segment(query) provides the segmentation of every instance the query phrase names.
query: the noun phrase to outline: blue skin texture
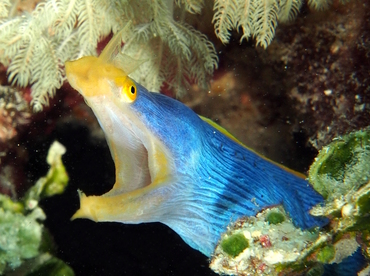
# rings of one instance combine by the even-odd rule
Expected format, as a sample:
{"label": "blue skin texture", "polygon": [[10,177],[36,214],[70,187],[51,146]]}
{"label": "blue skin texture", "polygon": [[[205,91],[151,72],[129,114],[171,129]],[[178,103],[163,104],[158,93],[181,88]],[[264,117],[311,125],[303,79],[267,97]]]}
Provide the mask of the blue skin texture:
{"label": "blue skin texture", "polygon": [[323,198],[312,188],[306,180],[278,166],[231,139],[203,120],[189,108],[178,101],[160,94],[148,92],[144,87],[137,85],[139,89],[137,99],[131,106],[147,127],[170,151],[176,167],[177,182],[167,184],[178,190],[179,195],[168,202],[172,206],[161,220],[175,231],[192,247],[210,257],[221,235],[230,223],[243,216],[253,216],[264,208],[274,205],[282,204],[292,218],[295,225],[303,229],[326,225],[327,219],[314,217],[309,214],[309,210],[315,205],[323,202]]}

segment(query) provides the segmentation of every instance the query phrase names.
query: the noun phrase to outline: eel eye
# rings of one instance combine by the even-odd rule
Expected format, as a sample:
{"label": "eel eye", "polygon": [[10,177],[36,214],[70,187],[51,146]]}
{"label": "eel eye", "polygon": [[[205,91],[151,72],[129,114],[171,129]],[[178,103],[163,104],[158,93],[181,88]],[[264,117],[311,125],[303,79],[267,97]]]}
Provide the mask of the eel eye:
{"label": "eel eye", "polygon": [[136,92],[136,88],[133,86],[131,86],[130,89],[131,94],[134,95],[135,95]]}
{"label": "eel eye", "polygon": [[122,77],[124,78],[116,78],[115,83],[121,90],[121,97],[125,102],[130,103],[131,103],[136,100],[137,90],[135,82],[131,79],[127,77]]}
{"label": "eel eye", "polygon": [[122,93],[123,98],[125,101],[130,103],[136,100],[137,94],[137,89],[135,84],[131,79],[127,79],[123,85],[121,93]]}

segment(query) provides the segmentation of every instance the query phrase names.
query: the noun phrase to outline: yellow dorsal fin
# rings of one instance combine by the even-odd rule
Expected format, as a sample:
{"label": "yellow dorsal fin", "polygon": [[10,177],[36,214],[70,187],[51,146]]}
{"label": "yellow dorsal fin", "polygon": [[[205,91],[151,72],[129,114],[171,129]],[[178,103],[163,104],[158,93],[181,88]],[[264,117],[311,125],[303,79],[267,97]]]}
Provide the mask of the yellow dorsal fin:
{"label": "yellow dorsal fin", "polygon": [[128,75],[133,72],[137,70],[140,66],[148,60],[144,59],[136,59],[126,54],[121,53],[122,45],[122,38],[125,33],[128,33],[131,26],[131,21],[129,21],[124,28],[115,34],[109,42],[101,53],[98,59],[102,64],[109,63],[122,70]]}
{"label": "yellow dorsal fin", "polygon": [[251,151],[265,160],[272,163],[289,172],[301,178],[306,179],[306,175],[288,168],[276,162],[271,160],[264,156],[256,152],[242,143],[234,136],[224,128],[219,125],[210,119],[202,116],[198,115],[201,119],[219,131],[226,136],[242,146],[250,151]]}
{"label": "yellow dorsal fin", "polygon": [[107,45],[106,46],[101,53],[99,57],[100,62],[105,63],[113,63],[113,61],[120,52],[121,50],[122,34],[127,31],[130,25],[131,21],[129,21],[124,28],[114,35]]}
{"label": "yellow dorsal fin", "polygon": [[137,59],[132,57],[127,54],[123,53],[122,53],[118,55],[114,61],[114,65],[120,68],[128,74],[128,75],[134,72],[138,69],[139,69],[141,65],[150,60],[148,59]]}
{"label": "yellow dorsal fin", "polygon": [[198,115],[202,120],[206,122],[219,131],[229,138],[233,140],[238,143],[244,147],[247,147],[241,142],[234,136],[224,128],[219,125],[210,119],[202,116]]}

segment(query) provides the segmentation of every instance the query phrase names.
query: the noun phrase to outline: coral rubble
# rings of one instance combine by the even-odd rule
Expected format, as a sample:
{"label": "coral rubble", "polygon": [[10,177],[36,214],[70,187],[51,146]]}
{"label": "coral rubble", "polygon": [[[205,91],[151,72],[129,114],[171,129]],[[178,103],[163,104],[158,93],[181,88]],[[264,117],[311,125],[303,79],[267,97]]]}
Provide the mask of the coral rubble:
{"label": "coral rubble", "polygon": [[[303,260],[307,259],[312,253],[313,249],[319,246],[330,238],[328,235],[317,231],[303,231],[295,227],[281,206],[265,210],[255,216],[257,217],[242,218],[235,223],[221,239],[220,245],[216,249],[210,265],[211,268],[218,273],[224,273],[230,275],[278,275],[284,266],[294,263],[303,267]],[[250,245],[236,256],[227,254],[222,245],[224,241],[236,235],[243,235]],[[284,217],[284,221],[276,224],[268,222],[272,213]],[[291,269],[286,269],[285,272],[289,271]]]}
{"label": "coral rubble", "polygon": [[[306,272],[310,275],[323,275],[324,271],[355,255],[363,254],[364,258],[359,261],[353,260],[350,266],[354,271],[367,271],[365,258],[369,259],[370,237],[369,229],[370,201],[370,177],[369,173],[370,139],[370,129],[365,129],[337,138],[330,144],[322,149],[310,169],[310,181],[316,190],[326,198],[325,204],[319,204],[310,211],[313,216],[326,216],[331,219],[329,225],[322,229],[312,229],[308,231],[302,231],[293,225],[282,207],[272,207],[258,214],[254,217],[242,218],[235,222],[223,236],[215,251],[210,267],[218,273],[241,275],[299,275]],[[229,237],[244,234],[249,246],[238,247],[238,239],[234,240],[233,248],[244,248],[233,255],[223,248],[223,244]]]}

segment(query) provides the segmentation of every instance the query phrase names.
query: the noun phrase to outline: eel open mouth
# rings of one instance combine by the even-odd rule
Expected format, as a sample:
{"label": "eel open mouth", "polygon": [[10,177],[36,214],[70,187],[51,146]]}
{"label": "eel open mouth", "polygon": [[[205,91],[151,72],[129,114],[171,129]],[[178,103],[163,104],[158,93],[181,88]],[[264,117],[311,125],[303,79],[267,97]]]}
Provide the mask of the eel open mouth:
{"label": "eel open mouth", "polygon": [[171,168],[171,163],[168,150],[163,145],[149,130],[135,113],[129,106],[124,107],[118,105],[112,100],[105,98],[102,105],[100,97],[93,97],[87,99],[89,105],[95,114],[104,132],[115,164],[116,172],[116,181],[112,189],[108,192],[101,196],[87,196],[80,192],[80,208],[72,218],[87,218],[97,221],[117,221],[129,223],[137,223],[145,221],[150,221],[156,217],[150,214],[155,210],[149,207],[158,206],[163,198],[163,193],[157,189],[169,175]]}

